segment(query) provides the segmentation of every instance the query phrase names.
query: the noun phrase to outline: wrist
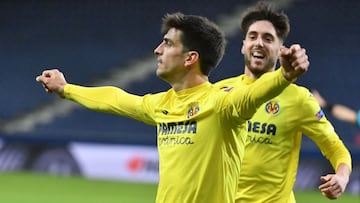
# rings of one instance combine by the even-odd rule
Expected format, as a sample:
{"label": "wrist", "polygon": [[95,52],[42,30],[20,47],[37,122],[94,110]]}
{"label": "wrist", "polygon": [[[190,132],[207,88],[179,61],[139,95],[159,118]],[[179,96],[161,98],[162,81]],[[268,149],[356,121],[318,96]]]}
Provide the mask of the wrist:
{"label": "wrist", "polygon": [[65,90],[67,86],[67,84],[64,84],[60,86],[57,92],[58,96],[62,98],[65,98]]}
{"label": "wrist", "polygon": [[286,72],[286,71],[282,66],[278,69],[280,69],[283,76],[287,81],[292,83],[296,81],[297,77],[293,77],[290,73]]}

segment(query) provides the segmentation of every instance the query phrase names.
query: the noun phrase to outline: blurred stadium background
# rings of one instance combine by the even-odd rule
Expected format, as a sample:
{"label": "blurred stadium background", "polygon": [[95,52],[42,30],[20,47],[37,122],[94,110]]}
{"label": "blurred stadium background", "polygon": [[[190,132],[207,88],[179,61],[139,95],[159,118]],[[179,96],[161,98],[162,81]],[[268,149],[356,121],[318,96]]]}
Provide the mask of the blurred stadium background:
{"label": "blurred stadium background", "polygon": [[[0,4],[0,40],[1,72],[0,89],[1,93],[0,122],[0,169],[3,173],[14,172],[30,172],[66,176],[78,176],[93,179],[156,184],[157,178],[156,130],[142,123],[117,116],[92,112],[69,102],[60,100],[57,96],[45,94],[40,84],[35,82],[35,78],[44,68],[57,68],[62,70],[69,82],[85,85],[114,85],[136,94],[161,91],[168,88],[167,84],[157,79],[155,74],[156,62],[152,49],[163,39],[159,31],[162,16],[167,13],[180,11],[184,13],[204,15],[218,23],[226,32],[228,43],[226,54],[218,69],[212,73],[210,80],[215,81],[241,73],[243,69],[243,60],[240,50],[242,38],[239,31],[239,19],[244,9],[257,2],[252,0],[202,1],[187,0],[177,1],[150,1],[100,0],[94,1],[78,0],[70,1],[50,0],[2,0]],[[291,31],[286,44],[300,43],[310,56],[311,70],[296,82],[311,89],[317,89],[332,102],[343,103],[355,109],[360,108],[360,95],[358,78],[360,74],[360,0],[341,1],[335,0],[272,0],[273,4],[287,13],[291,21]],[[296,186],[296,191],[317,190],[319,176],[332,170],[317,148],[310,140],[304,137]],[[327,115],[350,150],[354,161],[354,170],[347,191],[350,195],[360,196],[360,131],[357,127],[337,120]]]}

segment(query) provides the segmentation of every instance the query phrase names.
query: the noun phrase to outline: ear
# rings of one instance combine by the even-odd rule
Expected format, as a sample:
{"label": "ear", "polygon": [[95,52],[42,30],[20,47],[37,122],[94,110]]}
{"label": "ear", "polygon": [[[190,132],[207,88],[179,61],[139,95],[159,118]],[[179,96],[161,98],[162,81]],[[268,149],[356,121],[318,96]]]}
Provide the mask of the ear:
{"label": "ear", "polygon": [[241,53],[244,54],[245,53],[244,48],[245,50],[244,46],[245,40],[243,40],[243,43],[241,49]]}
{"label": "ear", "polygon": [[184,65],[186,67],[190,66],[199,61],[199,53],[196,51],[189,51],[186,53]]}

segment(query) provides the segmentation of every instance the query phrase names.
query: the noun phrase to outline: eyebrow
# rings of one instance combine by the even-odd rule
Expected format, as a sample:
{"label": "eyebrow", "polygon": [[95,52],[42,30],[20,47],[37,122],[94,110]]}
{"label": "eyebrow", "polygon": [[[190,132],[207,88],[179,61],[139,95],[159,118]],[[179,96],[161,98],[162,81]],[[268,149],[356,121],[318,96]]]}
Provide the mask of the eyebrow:
{"label": "eyebrow", "polygon": [[248,34],[259,34],[269,36],[275,36],[273,34],[269,32],[261,33],[257,31],[248,31]]}
{"label": "eyebrow", "polygon": [[174,41],[169,38],[165,37],[164,36],[163,41],[168,42],[174,43],[172,42]]}

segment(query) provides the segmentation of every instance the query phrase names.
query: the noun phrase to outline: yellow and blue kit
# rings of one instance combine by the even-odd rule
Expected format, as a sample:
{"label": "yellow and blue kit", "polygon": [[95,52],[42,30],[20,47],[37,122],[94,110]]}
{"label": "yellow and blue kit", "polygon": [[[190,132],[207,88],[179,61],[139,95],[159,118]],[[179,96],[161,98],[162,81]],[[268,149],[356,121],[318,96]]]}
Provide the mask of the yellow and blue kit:
{"label": "yellow and blue kit", "polygon": [[[312,95],[306,88],[293,84],[291,84],[278,96],[262,104],[255,114],[248,122],[248,129],[246,141],[245,153],[241,167],[241,171],[236,199],[236,203],[279,203],[277,202],[285,203],[296,202],[292,190],[296,179],[302,135],[308,136],[320,149],[322,153],[330,162],[335,170],[340,163],[346,163],[351,169],[351,157],[349,152],[340,139],[334,129],[332,125],[326,118],[318,103]],[[215,84],[220,87],[243,86],[251,86],[255,81],[245,75],[239,76],[223,80]]]}
{"label": "yellow and blue kit", "polygon": [[243,156],[246,136],[246,122],[256,111],[261,104],[279,94],[290,82],[283,77],[281,70],[265,75],[251,86],[220,89],[207,82],[195,87],[176,92],[172,88],[165,92],[140,96],[130,94],[119,88],[109,86],[101,87],[84,87],[67,83],[64,89],[65,98],[76,102],[90,109],[103,112],[116,114],[138,120],[157,127],[157,141],[159,156],[159,179],[156,203],[234,203],[240,170],[241,160]]}

